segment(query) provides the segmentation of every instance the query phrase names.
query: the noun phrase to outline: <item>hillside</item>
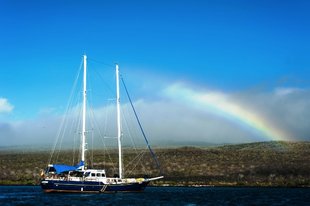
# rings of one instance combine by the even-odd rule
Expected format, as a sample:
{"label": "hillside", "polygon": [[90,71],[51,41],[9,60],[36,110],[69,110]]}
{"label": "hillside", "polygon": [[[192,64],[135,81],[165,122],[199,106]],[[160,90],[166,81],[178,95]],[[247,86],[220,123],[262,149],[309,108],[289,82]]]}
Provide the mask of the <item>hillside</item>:
{"label": "hillside", "polygon": [[[155,151],[161,164],[161,167],[165,176],[163,180],[153,183],[159,185],[200,185],[231,186],[235,185],[244,186],[310,186],[310,142],[262,142],[254,143],[222,146],[209,148],[187,147],[164,149],[156,149]],[[0,184],[38,184],[39,178],[40,170],[45,168],[49,157],[49,152],[13,151],[0,150]],[[125,167],[129,162],[133,163],[125,171],[131,171],[131,176],[137,176],[143,174],[148,170],[148,175],[158,175],[158,171],[151,160],[149,155],[145,155],[136,157],[136,153],[143,153],[143,150],[134,152],[124,149],[124,161]],[[88,163],[94,168],[103,166],[107,169],[107,173],[111,175],[115,173],[117,165],[110,164],[108,160],[114,160],[117,156],[115,151],[111,150],[108,156],[106,152],[97,150],[89,153],[93,158],[94,164]],[[74,161],[72,158],[72,151],[61,151],[57,160],[71,165]],[[142,162],[146,163],[144,167],[140,166],[135,162]]]}

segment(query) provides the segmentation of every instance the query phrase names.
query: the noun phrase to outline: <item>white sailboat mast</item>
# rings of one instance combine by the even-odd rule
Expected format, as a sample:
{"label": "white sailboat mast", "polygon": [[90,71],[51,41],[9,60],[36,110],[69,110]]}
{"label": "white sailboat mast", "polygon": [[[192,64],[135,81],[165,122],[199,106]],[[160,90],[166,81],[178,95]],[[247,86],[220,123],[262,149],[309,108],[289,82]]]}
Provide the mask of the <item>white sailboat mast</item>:
{"label": "white sailboat mast", "polygon": [[[81,161],[85,162],[85,158],[86,144],[86,101],[87,89],[86,85],[87,65],[87,57],[85,54],[83,57],[84,61],[83,63],[84,67],[83,82],[83,105],[82,128],[82,134],[81,157]],[[84,165],[82,169],[83,171],[84,169]]]}
{"label": "white sailboat mast", "polygon": [[123,178],[122,159],[121,139],[121,128],[120,111],[120,100],[119,77],[119,68],[117,64],[116,65],[116,96],[117,114],[117,135],[118,143],[119,161],[119,177],[122,178]]}

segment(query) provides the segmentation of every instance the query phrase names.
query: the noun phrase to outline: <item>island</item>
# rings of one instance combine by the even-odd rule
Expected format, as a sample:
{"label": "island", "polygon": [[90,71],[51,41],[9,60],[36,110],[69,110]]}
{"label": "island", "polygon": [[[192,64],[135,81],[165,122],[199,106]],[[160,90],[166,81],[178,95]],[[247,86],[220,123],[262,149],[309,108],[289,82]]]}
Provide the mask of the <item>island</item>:
{"label": "island", "polygon": [[[154,149],[160,163],[161,172],[166,178],[151,183],[154,186],[194,186],[198,187],[207,186],[253,186],[276,187],[310,187],[310,142],[301,142],[271,141],[269,142],[260,142],[241,144],[231,144],[216,146],[179,146]],[[0,185],[39,185],[40,175],[47,165],[50,154],[50,151],[39,150],[0,148]],[[133,166],[126,169],[134,176],[149,175],[157,175],[159,171],[151,156],[144,152],[142,148],[134,151],[123,148],[124,161],[124,165],[131,163]],[[106,151],[98,150],[87,151],[93,161],[88,163],[90,168],[105,167],[107,172],[113,173],[115,170],[115,165],[110,164],[109,161],[117,158],[116,150],[110,149],[108,156]],[[58,156],[59,162],[63,162],[69,164],[73,164],[75,160],[67,157],[78,151],[68,150],[60,150]],[[139,161],[143,162],[145,166],[141,167],[135,163]],[[137,158],[137,153],[145,154]],[[149,171],[145,175],[144,171]]]}

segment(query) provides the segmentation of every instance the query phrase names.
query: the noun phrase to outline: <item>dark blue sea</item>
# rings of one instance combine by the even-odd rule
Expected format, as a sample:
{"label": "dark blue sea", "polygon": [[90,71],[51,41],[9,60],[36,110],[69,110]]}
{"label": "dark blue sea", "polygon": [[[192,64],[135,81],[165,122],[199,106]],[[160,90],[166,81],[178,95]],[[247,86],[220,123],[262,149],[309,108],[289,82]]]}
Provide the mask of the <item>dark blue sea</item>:
{"label": "dark blue sea", "polygon": [[143,193],[126,193],[104,194],[58,194],[42,193],[40,186],[0,186],[0,206],[11,205],[88,205],[147,205],[171,205],[175,206],[182,205],[186,206],[203,205],[288,205],[301,205],[303,206],[310,205],[310,188],[258,188],[236,187],[148,187]]}

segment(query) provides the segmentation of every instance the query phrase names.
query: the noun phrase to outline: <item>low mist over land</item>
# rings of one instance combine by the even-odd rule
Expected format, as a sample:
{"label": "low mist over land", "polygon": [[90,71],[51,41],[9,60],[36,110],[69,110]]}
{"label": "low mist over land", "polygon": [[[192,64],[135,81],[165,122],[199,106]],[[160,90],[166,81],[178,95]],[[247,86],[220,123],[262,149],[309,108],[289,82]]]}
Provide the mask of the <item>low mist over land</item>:
{"label": "low mist over land", "polygon": [[[267,92],[227,94],[212,91],[204,92],[198,92],[188,87],[178,87],[163,89],[164,95],[159,97],[159,100],[153,100],[141,99],[135,102],[137,112],[143,125],[150,142],[160,146],[172,143],[192,142],[193,144],[202,142],[214,144],[250,142],[272,140],[309,141],[310,128],[307,123],[309,116],[310,98],[309,91],[305,90],[285,89],[278,89],[272,92]],[[0,146],[31,145],[53,145],[57,135],[63,116],[52,110],[42,112],[39,116],[29,120],[13,121],[4,121],[0,119],[0,135],[1,137]],[[102,132],[108,125],[112,131],[115,127],[115,119],[112,115],[107,126],[105,119],[105,113],[113,114],[114,109],[111,105],[92,109]],[[131,116],[129,103],[125,103],[122,107],[124,112],[122,123],[127,124],[134,125],[133,128],[137,130],[136,120]],[[71,134],[66,135],[64,141],[73,141],[72,136],[78,132],[76,127]],[[127,129],[125,124],[123,133],[126,135]],[[99,135],[95,134],[95,142]],[[109,135],[115,135],[115,130]],[[69,118],[75,117],[72,113]],[[201,102],[198,98],[204,98]],[[190,97],[194,95],[196,98]]]}

